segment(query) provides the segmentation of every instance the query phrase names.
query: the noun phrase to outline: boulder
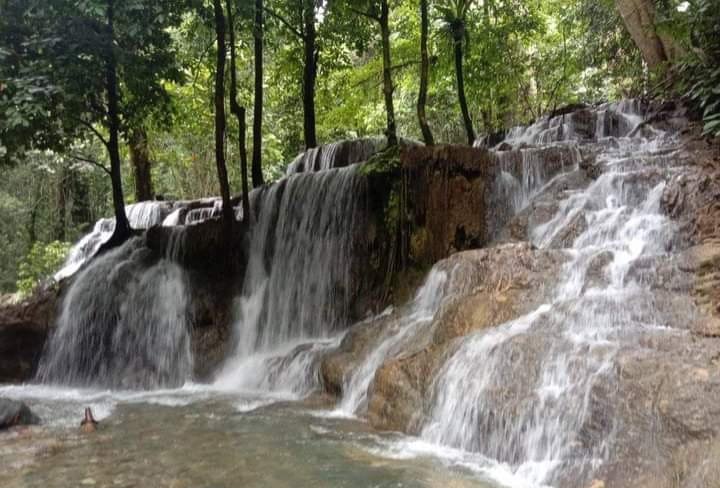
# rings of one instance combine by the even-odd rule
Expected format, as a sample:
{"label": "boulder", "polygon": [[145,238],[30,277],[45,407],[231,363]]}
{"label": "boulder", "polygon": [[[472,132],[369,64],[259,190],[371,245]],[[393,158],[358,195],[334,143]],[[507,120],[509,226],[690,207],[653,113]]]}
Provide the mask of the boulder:
{"label": "boulder", "polygon": [[5,398],[0,398],[0,430],[6,429],[11,427],[25,425],[32,425],[40,423],[39,417],[33,413],[27,405],[22,402]]}
{"label": "boulder", "polygon": [[46,340],[54,325],[55,317],[61,294],[61,286],[39,289],[32,295],[19,303],[8,304],[0,308],[0,383],[18,383],[31,380],[35,374],[36,368]]}

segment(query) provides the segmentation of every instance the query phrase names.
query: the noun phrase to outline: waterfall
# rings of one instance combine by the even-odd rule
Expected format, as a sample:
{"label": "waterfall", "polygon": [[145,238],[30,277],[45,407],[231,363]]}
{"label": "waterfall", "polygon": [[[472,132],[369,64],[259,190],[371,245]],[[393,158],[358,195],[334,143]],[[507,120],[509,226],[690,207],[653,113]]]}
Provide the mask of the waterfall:
{"label": "waterfall", "polygon": [[368,160],[373,154],[381,150],[386,145],[386,139],[382,137],[370,137],[364,138],[338,141],[310,149],[298,155],[288,166],[287,175],[303,172],[323,171],[335,168],[345,167]]}
{"label": "waterfall", "polygon": [[[658,150],[658,141],[618,139],[614,150],[604,150],[598,157],[605,171],[585,190],[567,194],[552,219],[532,230],[533,243],[542,248],[558,245],[555,238],[572,226],[581,225],[579,234],[573,241],[558,284],[550,300],[529,313],[493,329],[476,333],[462,340],[432,382],[432,410],[420,436],[432,443],[472,452],[506,466],[529,486],[554,485],[561,479],[574,479],[579,487],[607,457],[614,426],[605,425],[601,442],[589,444],[583,440],[583,430],[590,421],[589,403],[592,389],[599,384],[613,386],[613,360],[619,348],[638,343],[642,335],[663,330],[663,316],[658,312],[647,275],[642,280],[632,272],[637,262],[663,256],[672,245],[675,231],[671,222],[659,211],[664,182],[651,178],[653,168],[665,160]],[[660,144],[672,149],[672,140]]]}
{"label": "waterfall", "polygon": [[448,291],[448,276],[453,270],[447,271],[436,265],[431,271],[422,287],[418,291],[409,307],[398,316],[390,319],[390,324],[384,328],[378,344],[364,360],[362,364],[345,380],[343,387],[343,396],[337,408],[338,413],[351,416],[363,410],[366,406],[368,389],[374,377],[376,371],[388,357],[394,356],[401,350],[407,339],[418,333],[419,329],[430,325],[441,304],[442,300]]}
{"label": "waterfall", "polygon": [[[88,259],[95,255],[102,245],[111,237],[115,227],[115,218],[103,218],[96,222],[91,232],[84,236],[71,248],[64,264],[53,276],[54,281],[59,281],[76,273]],[[171,212],[172,208],[170,203],[162,201],[145,201],[125,206],[126,214],[131,227],[135,229],[147,229],[153,226],[162,224]]]}
{"label": "waterfall", "polygon": [[546,144],[557,142],[582,141],[587,142],[600,140],[605,137],[623,137],[631,133],[634,128],[643,120],[643,106],[639,100],[622,100],[624,101],[603,104],[593,109],[580,110],[568,114],[558,115],[553,117],[543,116],[529,126],[518,126],[509,130],[504,143],[517,147]]}
{"label": "waterfall", "polygon": [[[577,145],[573,143],[552,145],[541,148],[532,147],[509,151],[492,151],[499,167],[498,178],[495,184],[495,191],[498,202],[510,213],[503,222],[526,207],[535,195],[541,191],[554,177],[576,167],[581,158]],[[555,152],[560,163],[549,167],[546,157],[549,152]]]}
{"label": "waterfall", "polygon": [[93,386],[115,388],[155,388],[165,386],[178,386],[190,378],[192,370],[189,324],[189,301],[185,274],[179,266],[165,259],[155,260],[140,238],[135,238],[95,260],[78,275],[64,297],[55,330],[49,340],[40,363],[37,378],[40,382],[79,386]]}
{"label": "waterfall", "polygon": [[362,227],[365,180],[353,165],[345,168],[291,175],[268,188],[254,199],[254,205],[259,211],[250,244],[248,266],[244,280],[242,295],[238,301],[238,318],[236,322],[236,351],[231,361],[226,365],[217,382],[221,387],[257,390],[288,390],[295,393],[306,392],[309,385],[315,385],[313,361],[317,347],[331,347],[337,333],[347,326],[350,304],[353,292],[352,260]]}

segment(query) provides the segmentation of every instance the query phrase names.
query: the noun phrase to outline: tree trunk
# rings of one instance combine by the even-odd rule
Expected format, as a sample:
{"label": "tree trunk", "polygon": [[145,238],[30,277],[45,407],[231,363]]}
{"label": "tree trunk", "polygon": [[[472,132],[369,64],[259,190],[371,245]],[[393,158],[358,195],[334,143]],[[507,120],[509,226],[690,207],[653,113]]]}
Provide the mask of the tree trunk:
{"label": "tree trunk", "polygon": [[463,50],[462,46],[463,38],[462,33],[456,33],[454,36],[454,48],[455,66],[458,96],[468,143],[468,145],[472,146],[475,140],[476,136],[472,125],[472,121],[470,117],[465,93],[463,67]]}
{"label": "tree trunk", "polygon": [[245,136],[246,132],[245,108],[240,106],[237,101],[236,57],[235,46],[235,27],[231,4],[231,0],[226,0],[227,15],[229,27],[231,84],[230,89],[230,109],[237,119],[239,131],[238,136],[238,140],[240,160],[242,196],[243,222],[249,223],[251,218],[249,202],[249,193],[247,171],[247,156]]}
{"label": "tree trunk", "polygon": [[121,162],[119,150],[119,133],[120,129],[119,110],[119,100],[117,74],[117,64],[114,49],[114,0],[108,0],[107,15],[108,43],[106,51],[106,85],[108,109],[107,125],[109,134],[107,145],[111,167],[110,171],[115,219],[115,229],[110,239],[103,245],[103,249],[108,249],[120,245],[130,237],[131,231],[125,210],[121,171]]}
{"label": "tree trunk", "polygon": [[90,202],[89,187],[87,182],[79,171],[70,171],[70,178],[71,209],[70,213],[72,224],[82,224],[83,229],[88,224],[92,224],[92,215]]}
{"label": "tree trunk", "polygon": [[252,177],[253,187],[256,188],[264,184],[262,169],[262,123],[263,101],[263,20],[263,0],[255,0],[254,39],[254,61],[255,65],[253,127],[253,146],[252,169]]}
{"label": "tree trunk", "polygon": [[225,40],[225,20],[220,0],[213,0],[217,46],[217,53],[214,92],[215,118],[215,157],[222,201],[222,217],[225,242],[228,243],[231,234],[234,218],[232,205],[230,199],[229,185],[225,159],[224,142],[226,126],[224,101],[225,95],[224,79],[227,48]]}
{"label": "tree trunk", "polygon": [[306,150],[317,146],[316,129],[315,100],[315,88],[317,73],[318,52],[316,43],[315,12],[314,0],[303,0],[303,36],[304,58],[303,85],[304,138]]}
{"label": "tree trunk", "polygon": [[54,240],[64,241],[66,237],[66,225],[67,203],[68,170],[63,165],[58,169],[57,178],[56,195],[57,217],[54,228]]}
{"label": "tree trunk", "polygon": [[392,81],[392,68],[390,50],[389,10],[388,0],[381,0],[381,10],[379,20],[381,32],[381,36],[383,57],[383,89],[386,109],[387,121],[387,128],[386,133],[388,142],[388,146],[396,146],[398,142],[397,135],[393,99],[393,93],[394,89]]}
{"label": "tree trunk", "polygon": [[427,40],[428,36],[428,0],[420,0],[421,20],[420,52],[421,56],[420,79],[420,84],[417,105],[417,113],[419,123],[425,144],[429,146],[434,144],[433,137],[429,125],[427,121],[425,108],[427,99],[429,63],[428,56]]}
{"label": "tree trunk", "polygon": [[655,6],[652,0],[615,0],[616,7],[629,34],[640,51],[645,62],[651,70],[658,68],[664,63],[671,61],[681,54],[680,49],[672,39],[668,36],[661,35],[657,32],[655,24]]}
{"label": "tree trunk", "polygon": [[144,201],[153,200],[154,197],[152,185],[151,164],[146,131],[142,126],[132,131],[129,138],[129,152],[134,174],[135,188],[135,198],[137,202]]}

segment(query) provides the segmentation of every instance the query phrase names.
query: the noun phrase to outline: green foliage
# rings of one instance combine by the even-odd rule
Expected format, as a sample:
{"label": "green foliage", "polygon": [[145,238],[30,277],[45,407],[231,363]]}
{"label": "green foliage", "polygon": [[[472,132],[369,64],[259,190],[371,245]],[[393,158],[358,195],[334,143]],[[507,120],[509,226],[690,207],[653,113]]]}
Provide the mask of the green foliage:
{"label": "green foliage", "polygon": [[[6,114],[0,120],[0,138],[3,142],[5,160],[16,159],[29,149],[67,150],[80,135],[100,132],[92,126],[107,124],[106,75],[108,53],[112,50],[115,55],[120,86],[120,117],[123,130],[128,130],[152,115],[164,122],[170,102],[163,82],[169,80],[180,81],[180,75],[175,62],[175,53],[168,29],[180,22],[182,0],[163,0],[150,2],[146,0],[87,0],[80,2],[69,0],[8,0],[0,4],[0,97],[0,113]],[[105,15],[112,3],[114,7],[113,32],[109,31]]]}
{"label": "green foliage", "polygon": [[392,146],[371,156],[369,160],[359,168],[360,173],[364,175],[369,175],[393,172],[399,170],[401,166],[400,159],[400,146]]}
{"label": "green foliage", "polygon": [[672,33],[685,45],[687,53],[676,68],[680,81],[680,89],[690,103],[702,116],[704,133],[710,136],[720,137],[720,0],[696,0],[688,5],[687,10],[683,12],[673,9],[670,15],[666,14],[667,22],[674,26]]}
{"label": "green foliage", "polygon": [[58,270],[66,258],[71,245],[70,243],[58,241],[54,241],[46,244],[40,243],[34,244],[19,266],[17,289],[23,295],[29,294],[41,283]]}

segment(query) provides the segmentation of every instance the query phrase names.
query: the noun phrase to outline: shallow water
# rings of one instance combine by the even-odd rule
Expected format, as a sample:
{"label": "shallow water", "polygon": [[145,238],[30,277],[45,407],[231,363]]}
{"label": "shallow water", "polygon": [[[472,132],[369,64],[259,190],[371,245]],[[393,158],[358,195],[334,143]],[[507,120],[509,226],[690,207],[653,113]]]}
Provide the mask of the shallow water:
{"label": "shallow water", "polygon": [[[181,389],[138,393],[79,390],[26,386],[22,387],[0,387],[0,396],[22,399],[44,419],[44,425],[0,434],[0,487],[62,487],[75,486],[152,487],[462,487],[492,488],[499,485],[487,484],[457,463],[442,461],[429,452],[403,450],[403,455],[398,455],[397,447],[413,441],[394,434],[377,434],[362,422],[329,416],[318,403],[278,401],[267,396],[231,395],[193,386]],[[95,434],[83,435],[77,427],[85,405],[91,405],[101,425]]]}

